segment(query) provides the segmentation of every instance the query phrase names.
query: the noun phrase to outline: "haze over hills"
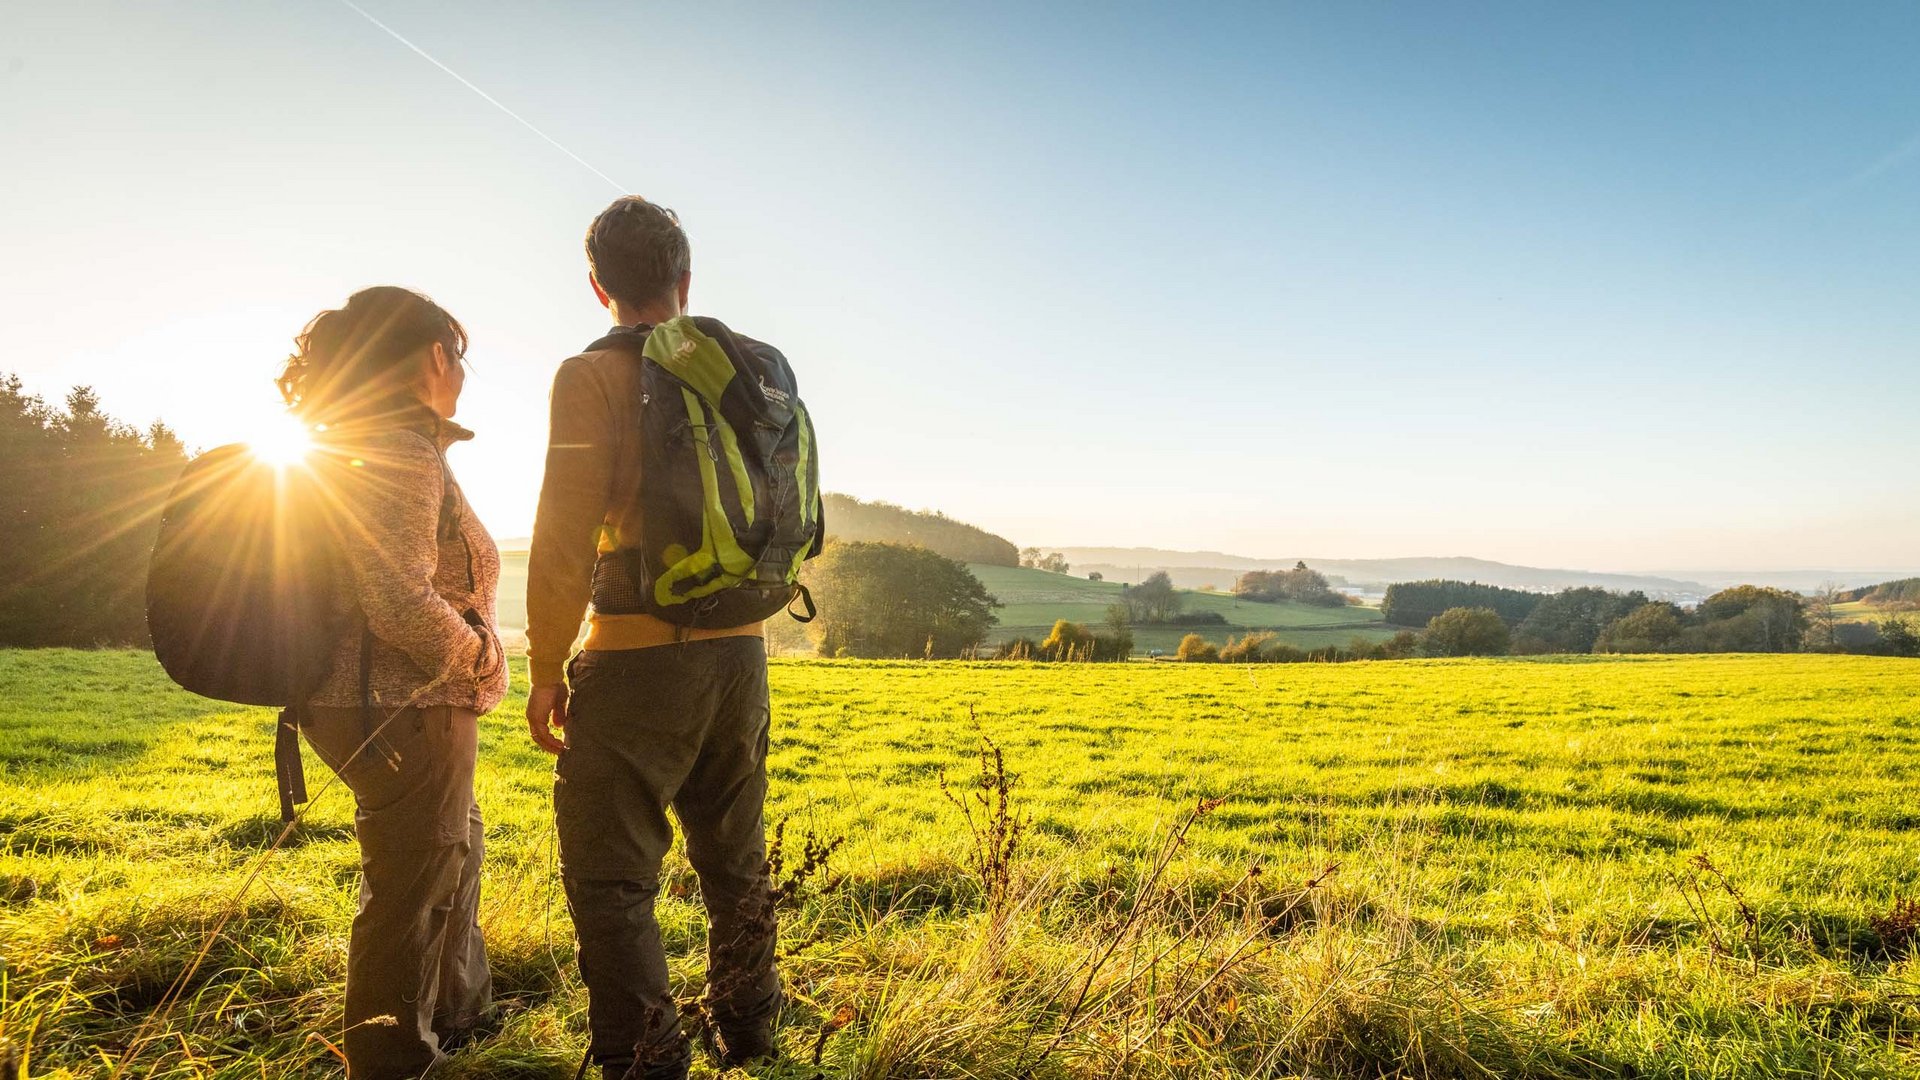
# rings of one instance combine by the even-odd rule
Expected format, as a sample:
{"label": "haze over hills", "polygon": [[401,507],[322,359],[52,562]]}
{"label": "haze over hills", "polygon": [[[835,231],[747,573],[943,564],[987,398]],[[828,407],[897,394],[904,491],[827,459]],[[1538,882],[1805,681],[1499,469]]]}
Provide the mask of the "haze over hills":
{"label": "haze over hills", "polygon": [[[1920,575],[1920,566],[1869,570],[1800,569],[1769,571],[1698,569],[1632,573],[1516,565],[1465,556],[1353,559],[1300,557],[1260,558],[1209,550],[1184,551],[1147,547],[1069,546],[1038,549],[1063,554],[1077,578],[1098,572],[1108,582],[1133,583],[1164,570],[1180,588],[1231,590],[1237,577],[1246,571],[1286,569],[1302,561],[1351,590],[1375,594],[1392,583],[1438,579],[1460,580],[1544,592],[1581,587],[1643,592],[1654,598],[1692,603],[1729,586],[1751,584],[1809,593],[1828,585],[1850,590]],[[934,511],[917,510],[830,493],[827,520],[830,533],[840,539],[915,542],[962,562],[1010,565],[1017,561],[1015,542]],[[524,537],[500,541],[503,551],[526,551]]]}
{"label": "haze over hills", "polygon": [[1847,588],[1870,585],[1910,575],[1911,571],[1891,570],[1845,571],[1819,569],[1752,572],[1713,570],[1653,573],[1629,573],[1521,566],[1468,557],[1413,557],[1388,559],[1256,558],[1213,551],[1176,551],[1153,548],[1091,547],[1045,548],[1063,553],[1077,575],[1096,571],[1111,581],[1134,582],[1163,569],[1182,587],[1230,589],[1238,574],[1251,570],[1285,569],[1301,561],[1357,589],[1379,589],[1396,582],[1436,579],[1462,580],[1536,591],[1553,591],[1577,587],[1597,587],[1621,591],[1640,590],[1655,598],[1696,599],[1734,584],[1759,584],[1807,592],[1831,583]]}

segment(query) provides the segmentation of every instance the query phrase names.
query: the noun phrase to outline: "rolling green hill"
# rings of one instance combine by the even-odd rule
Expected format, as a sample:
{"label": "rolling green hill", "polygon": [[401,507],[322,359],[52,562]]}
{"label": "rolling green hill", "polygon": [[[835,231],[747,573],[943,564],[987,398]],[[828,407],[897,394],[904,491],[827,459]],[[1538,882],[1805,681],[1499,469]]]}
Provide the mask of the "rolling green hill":
{"label": "rolling green hill", "polygon": [[[1280,641],[1306,648],[1349,643],[1356,636],[1378,641],[1391,636],[1377,609],[1361,607],[1325,608],[1294,604],[1267,604],[1238,600],[1227,594],[1185,592],[1186,612],[1217,611],[1227,619],[1227,626],[1134,628],[1137,649],[1171,652],[1186,633],[1193,632],[1217,643],[1252,632],[1271,631]],[[1109,605],[1119,601],[1122,585],[1037,570],[971,563],[968,567],[1003,604],[991,640],[998,642],[1022,636],[1043,638],[1056,620],[1064,618],[1099,628]],[[499,623],[512,644],[525,626],[526,552],[504,552],[499,597]]]}
{"label": "rolling green hill", "polygon": [[[1303,647],[1345,644],[1357,636],[1380,641],[1394,632],[1385,626],[1377,609],[1360,607],[1328,608],[1288,603],[1269,604],[1240,600],[1224,593],[1184,592],[1184,612],[1219,612],[1228,622],[1223,626],[1181,627],[1135,626],[1134,633],[1137,649],[1171,651],[1186,633],[1196,633],[1216,643],[1254,631],[1272,631],[1279,640]],[[1022,636],[1043,638],[1056,620],[1064,618],[1099,629],[1109,605],[1120,601],[1122,585],[1032,569],[974,564],[969,567],[1002,605],[992,639],[1002,641]]]}

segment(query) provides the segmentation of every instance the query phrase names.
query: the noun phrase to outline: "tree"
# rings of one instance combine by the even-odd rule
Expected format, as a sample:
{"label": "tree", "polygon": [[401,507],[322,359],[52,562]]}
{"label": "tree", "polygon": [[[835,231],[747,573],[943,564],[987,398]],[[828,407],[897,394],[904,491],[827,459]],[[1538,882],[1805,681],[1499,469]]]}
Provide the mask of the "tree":
{"label": "tree", "polygon": [[1039,549],[1032,547],[1020,548],[1018,565],[1023,568],[1036,568],[1041,557]]}
{"label": "tree", "polygon": [[1183,597],[1173,586],[1169,573],[1158,570],[1144,581],[1123,590],[1123,597],[1134,623],[1163,623],[1178,613],[1182,605]]}
{"label": "tree", "polygon": [[1602,653],[1646,653],[1670,651],[1681,638],[1684,628],[1681,612],[1674,604],[1663,602],[1648,602],[1615,620],[1605,628],[1595,643],[1594,651]]}
{"label": "tree", "polygon": [[1827,582],[1809,597],[1805,605],[1807,628],[1804,647],[1809,651],[1826,652],[1837,651],[1839,647],[1838,627],[1840,619],[1836,609],[1843,592],[1837,583]]}
{"label": "tree", "polygon": [[1061,553],[1055,552],[1039,558],[1034,565],[1039,569],[1055,573],[1066,574],[1069,569],[1069,564]]}
{"label": "tree", "polygon": [[807,569],[808,584],[819,602],[820,614],[811,626],[821,655],[893,658],[906,657],[953,657],[967,654],[981,643],[996,619],[992,612],[999,604],[963,564],[919,547],[888,543],[835,541]]}
{"label": "tree", "polygon": [[1507,654],[1510,642],[1510,633],[1504,620],[1492,608],[1451,608],[1434,617],[1428,625],[1425,637],[1425,646],[1430,655],[1447,657],[1466,656],[1494,656]]}
{"label": "tree", "polygon": [[1088,581],[1099,582],[1104,580],[1104,575],[1098,571],[1093,571],[1088,573]]}

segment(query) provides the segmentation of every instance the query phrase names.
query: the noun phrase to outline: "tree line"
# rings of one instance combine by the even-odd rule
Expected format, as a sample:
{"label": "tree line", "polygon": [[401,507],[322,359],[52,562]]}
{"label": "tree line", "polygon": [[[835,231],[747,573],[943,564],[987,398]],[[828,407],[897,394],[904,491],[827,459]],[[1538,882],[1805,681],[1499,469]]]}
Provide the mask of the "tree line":
{"label": "tree line", "polygon": [[187,460],[184,446],[171,430],[157,422],[143,430],[107,417],[91,388],[74,388],[58,406],[25,392],[18,375],[0,375],[0,553],[0,647],[143,645],[148,642],[144,598],[146,570],[167,495]]}
{"label": "tree line", "polygon": [[1907,609],[1920,607],[1920,578],[1906,578],[1838,593],[1835,598],[1840,602],[1856,603],[1861,602],[1878,607]]}
{"label": "tree line", "polygon": [[1452,608],[1484,608],[1492,610],[1511,623],[1517,623],[1527,617],[1544,594],[1478,583],[1447,580],[1429,580],[1389,585],[1380,608],[1384,620],[1392,625],[1423,629],[1435,617]]}

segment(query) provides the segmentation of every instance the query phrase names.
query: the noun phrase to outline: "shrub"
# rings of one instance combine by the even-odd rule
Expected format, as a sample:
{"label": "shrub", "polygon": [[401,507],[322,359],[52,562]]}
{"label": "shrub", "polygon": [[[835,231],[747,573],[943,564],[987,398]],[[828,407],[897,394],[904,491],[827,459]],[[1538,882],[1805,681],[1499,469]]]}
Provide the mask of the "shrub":
{"label": "shrub", "polygon": [[1197,634],[1190,633],[1184,636],[1177,647],[1176,658],[1182,661],[1205,662],[1215,662],[1221,659],[1218,648]]}
{"label": "shrub", "polygon": [[1210,611],[1178,613],[1156,621],[1158,625],[1182,627],[1227,625],[1227,619],[1222,613]]}
{"label": "shrub", "polygon": [[1219,650],[1218,658],[1221,662],[1236,663],[1274,662],[1264,653],[1275,638],[1273,634],[1266,632],[1256,632],[1237,639],[1230,637],[1227,644]]}
{"label": "shrub", "polygon": [[1040,643],[1040,651],[1045,659],[1054,660],[1073,659],[1076,652],[1088,645],[1092,636],[1084,626],[1065,619],[1056,620],[1049,636]]}
{"label": "shrub", "polygon": [[1276,642],[1263,649],[1260,654],[1260,660],[1269,663],[1297,663],[1306,662],[1310,655],[1304,650],[1289,644]]}

